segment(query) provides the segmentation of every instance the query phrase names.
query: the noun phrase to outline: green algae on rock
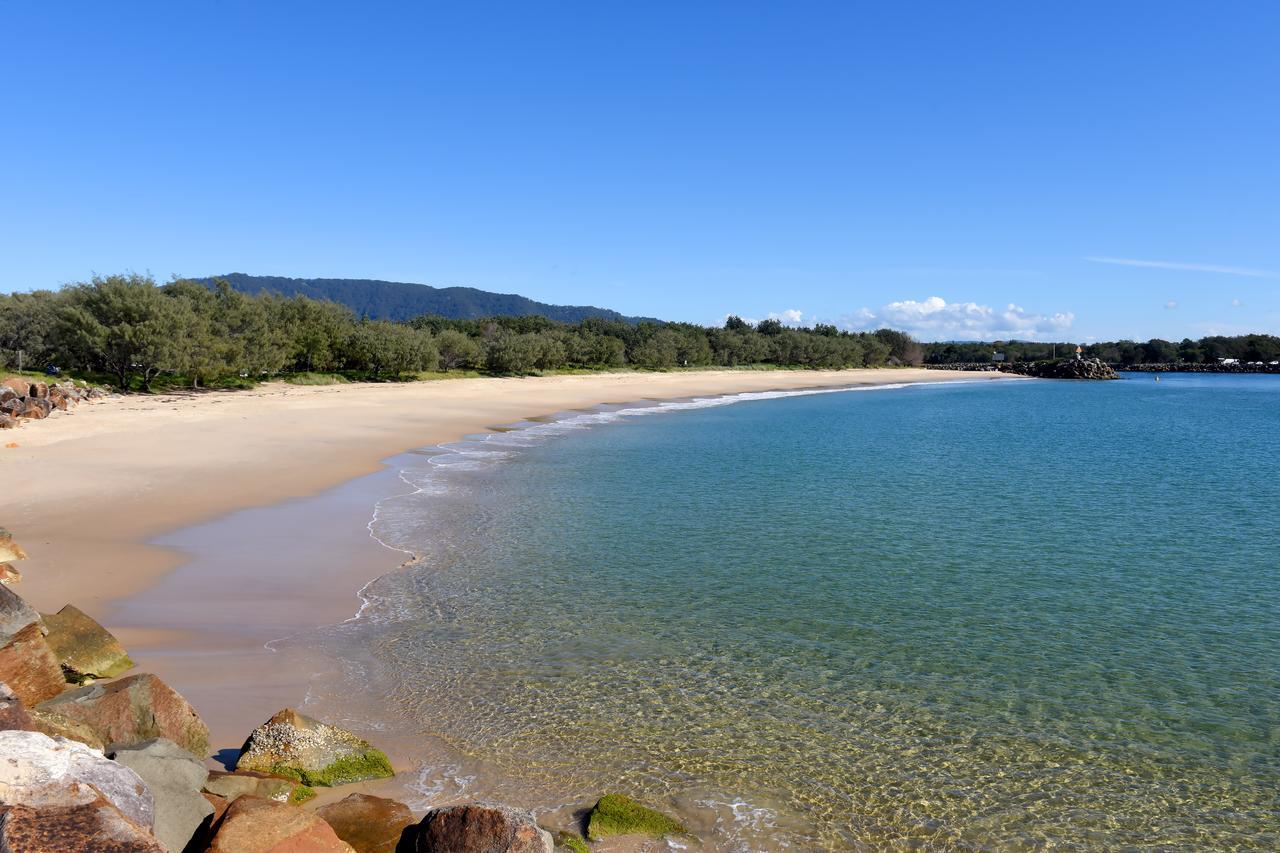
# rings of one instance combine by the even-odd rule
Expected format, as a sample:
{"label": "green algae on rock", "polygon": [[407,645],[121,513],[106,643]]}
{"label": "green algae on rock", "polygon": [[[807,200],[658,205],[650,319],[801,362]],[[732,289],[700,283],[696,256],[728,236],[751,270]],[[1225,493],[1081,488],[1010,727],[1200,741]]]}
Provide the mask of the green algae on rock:
{"label": "green algae on rock", "polygon": [[591,853],[591,849],[582,836],[575,833],[560,831],[555,834],[554,839],[555,846],[557,850],[568,850],[574,853]]}
{"label": "green algae on rock", "polygon": [[587,838],[592,841],[599,841],[611,836],[641,834],[657,838],[672,835],[688,835],[688,830],[677,821],[661,813],[642,805],[626,795],[618,794],[607,794],[599,800],[588,815],[587,828]]}
{"label": "green algae on rock", "polygon": [[331,786],[393,776],[394,772],[386,755],[352,733],[303,715],[292,709],[284,709],[254,731],[246,742],[236,765],[236,771],[251,770],[294,779],[308,786]]}

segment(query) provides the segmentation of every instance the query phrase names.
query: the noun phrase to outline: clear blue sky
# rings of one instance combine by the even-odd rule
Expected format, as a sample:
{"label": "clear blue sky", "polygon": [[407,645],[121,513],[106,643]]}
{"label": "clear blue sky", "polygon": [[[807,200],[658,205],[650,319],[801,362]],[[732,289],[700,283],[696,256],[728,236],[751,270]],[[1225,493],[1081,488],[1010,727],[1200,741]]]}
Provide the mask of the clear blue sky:
{"label": "clear blue sky", "polygon": [[755,319],[778,313],[863,326],[887,322],[929,338],[1008,336],[1079,339],[1280,331],[1280,2],[1240,2],[626,3],[11,3],[0,7],[0,163],[0,291],[44,288],[102,273],[135,270],[161,278],[237,271],[291,276],[366,277],[483,288],[673,319],[715,323],[732,311]]}

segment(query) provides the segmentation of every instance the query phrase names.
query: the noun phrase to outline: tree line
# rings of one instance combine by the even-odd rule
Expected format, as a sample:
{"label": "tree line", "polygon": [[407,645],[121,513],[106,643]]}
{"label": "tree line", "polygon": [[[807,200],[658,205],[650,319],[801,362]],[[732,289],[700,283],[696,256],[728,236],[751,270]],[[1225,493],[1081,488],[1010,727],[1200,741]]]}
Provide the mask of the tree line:
{"label": "tree line", "polygon": [[[1137,342],[1128,340],[1085,344],[1081,345],[1085,358],[1097,358],[1112,365],[1129,366],[1140,364],[1215,364],[1224,359],[1235,359],[1244,363],[1258,362],[1269,363],[1280,359],[1280,337],[1261,334],[1235,336],[1207,336],[1197,340],[1187,339],[1177,342],[1160,339]],[[1077,343],[1058,342],[996,341],[992,342],[950,342],[921,344],[924,363],[933,364],[992,362],[996,353],[1002,353],[1007,361],[1040,361],[1074,356]]]}
{"label": "tree line", "polygon": [[158,385],[231,385],[290,374],[335,374],[374,379],[410,376],[427,372],[472,371],[509,376],[572,369],[723,367],[754,365],[806,368],[870,367],[920,361],[920,345],[901,332],[851,333],[826,324],[794,329],[772,319],[753,324],[733,316],[721,327],[590,318],[576,323],[561,323],[537,316],[460,320],[424,315],[405,322],[362,319],[335,302],[265,293],[250,296],[218,281],[213,287],[188,279],[159,284],[146,275],[101,276],[57,290],[0,295],[0,366],[41,370],[50,367],[107,380],[120,389],[151,390]]}

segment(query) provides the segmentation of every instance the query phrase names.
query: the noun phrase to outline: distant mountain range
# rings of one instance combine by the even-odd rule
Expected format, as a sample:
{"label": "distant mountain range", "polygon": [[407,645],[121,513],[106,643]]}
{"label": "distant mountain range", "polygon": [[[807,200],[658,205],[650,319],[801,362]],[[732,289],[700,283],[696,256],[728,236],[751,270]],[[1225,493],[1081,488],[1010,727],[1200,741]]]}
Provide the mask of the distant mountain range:
{"label": "distant mountain range", "polygon": [[635,323],[653,318],[627,317],[613,310],[589,306],[566,306],[538,302],[516,294],[500,294],[467,287],[439,288],[423,284],[360,279],[306,279],[232,273],[199,280],[211,286],[215,280],[225,280],[236,290],[252,294],[271,292],[287,296],[299,295],[336,302],[349,307],[356,315],[372,319],[405,320],[425,314],[432,314],[454,319],[473,319],[496,316],[519,316],[540,315],[559,322],[574,323],[593,317]]}

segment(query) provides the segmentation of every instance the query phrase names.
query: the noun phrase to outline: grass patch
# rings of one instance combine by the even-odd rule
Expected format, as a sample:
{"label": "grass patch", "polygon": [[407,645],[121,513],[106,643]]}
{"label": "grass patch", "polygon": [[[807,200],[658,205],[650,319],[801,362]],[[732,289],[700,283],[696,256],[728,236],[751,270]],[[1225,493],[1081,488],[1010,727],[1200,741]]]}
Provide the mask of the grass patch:
{"label": "grass patch", "polygon": [[661,813],[642,805],[628,796],[620,794],[608,794],[601,798],[588,815],[587,840],[599,841],[611,836],[634,834],[642,834],[657,838],[673,835],[687,835],[688,831],[681,823]]}

